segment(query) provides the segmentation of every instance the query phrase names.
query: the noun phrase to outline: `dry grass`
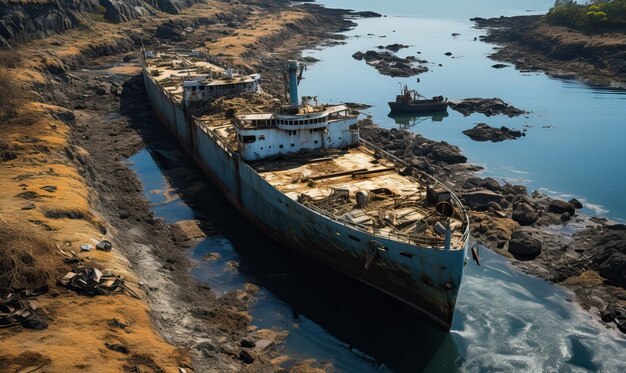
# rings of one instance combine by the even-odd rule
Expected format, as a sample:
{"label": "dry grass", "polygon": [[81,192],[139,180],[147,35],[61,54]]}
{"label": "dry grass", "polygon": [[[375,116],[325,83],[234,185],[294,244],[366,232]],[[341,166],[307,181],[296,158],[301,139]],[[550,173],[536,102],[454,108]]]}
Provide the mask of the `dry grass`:
{"label": "dry grass", "polygon": [[64,268],[60,253],[54,244],[34,229],[24,225],[12,224],[0,219],[0,289],[31,288],[46,284],[52,284],[58,279]]}

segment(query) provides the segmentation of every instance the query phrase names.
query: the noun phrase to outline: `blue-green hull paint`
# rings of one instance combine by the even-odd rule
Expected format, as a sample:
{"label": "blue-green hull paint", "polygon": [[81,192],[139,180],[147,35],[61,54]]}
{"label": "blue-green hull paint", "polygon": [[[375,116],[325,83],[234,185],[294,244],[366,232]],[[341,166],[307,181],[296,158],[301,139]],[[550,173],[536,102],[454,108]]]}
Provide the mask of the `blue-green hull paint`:
{"label": "blue-green hull paint", "polygon": [[[183,107],[175,102],[144,70],[145,89],[154,112],[211,181],[246,218],[268,235],[289,247],[342,273],[357,279],[410,305],[445,330],[450,329],[458,291],[462,278],[468,247],[467,241],[462,249],[446,250],[421,247],[391,240],[360,231],[327,218],[289,198],[264,180],[247,164],[231,151],[192,117],[186,115]],[[389,249],[385,252],[380,252],[368,270],[364,269],[367,243],[376,240]],[[401,251],[414,254],[412,258],[400,254]],[[453,285],[450,290],[443,286],[447,281]]]}

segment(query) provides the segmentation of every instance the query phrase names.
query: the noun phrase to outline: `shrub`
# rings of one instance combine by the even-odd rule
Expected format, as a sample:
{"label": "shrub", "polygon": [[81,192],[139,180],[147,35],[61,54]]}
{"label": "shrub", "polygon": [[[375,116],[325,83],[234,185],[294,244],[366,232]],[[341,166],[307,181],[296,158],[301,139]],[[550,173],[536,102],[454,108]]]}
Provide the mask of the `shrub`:
{"label": "shrub", "polygon": [[608,31],[626,31],[626,0],[618,0],[596,1],[592,4],[578,4],[570,0],[557,0],[546,16],[546,20],[550,23],[556,25],[561,25],[580,30],[601,32]]}

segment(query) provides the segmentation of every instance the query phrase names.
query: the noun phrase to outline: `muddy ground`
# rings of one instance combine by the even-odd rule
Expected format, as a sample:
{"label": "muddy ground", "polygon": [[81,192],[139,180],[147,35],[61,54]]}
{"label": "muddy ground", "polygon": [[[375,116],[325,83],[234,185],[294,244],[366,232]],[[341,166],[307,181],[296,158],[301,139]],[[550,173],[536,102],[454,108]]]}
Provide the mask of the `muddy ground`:
{"label": "muddy ground", "polygon": [[[153,328],[179,351],[175,354],[148,339],[142,348],[160,355],[144,359],[131,337],[146,334],[138,328],[150,328],[149,323],[133,323],[134,327],[114,332],[101,321],[90,331],[79,332],[99,340],[104,335],[113,335],[130,353],[126,355],[108,351],[99,343],[85,347],[79,355],[101,354],[98,365],[104,369],[146,369],[157,372],[182,367],[190,371],[250,371],[311,370],[320,365],[313,361],[299,362],[280,355],[280,341],[285,334],[274,330],[256,330],[246,309],[258,289],[253,283],[218,298],[210,289],[191,278],[188,250],[199,239],[212,233],[214,228],[202,221],[188,221],[170,225],[154,217],[136,174],[129,169],[128,158],[149,143],[171,140],[152,113],[145,94],[137,57],[138,47],[159,44],[181,49],[206,47],[232,63],[264,74],[265,90],[282,92],[280,71],[286,59],[297,57],[300,50],[341,39],[334,33],[346,30],[355,25],[348,19],[359,15],[347,11],[325,9],[312,5],[291,6],[285,2],[253,3],[242,6],[249,11],[253,5],[256,12],[246,12],[239,4],[217,7],[213,4],[193,8],[176,16],[155,17],[141,23],[124,24],[112,32],[106,24],[94,24],[89,32],[73,31],[47,39],[26,43],[15,51],[16,55],[40,61],[32,70],[20,70],[18,63],[12,66],[34,89],[31,97],[59,108],[53,115],[69,130],[52,141],[67,143],[58,149],[59,163],[76,172],[74,179],[85,191],[81,208],[90,211],[55,217],[55,226],[37,220],[37,225],[69,242],[66,231],[85,230],[82,217],[93,215],[99,237],[111,240],[120,261],[129,261],[112,268],[130,273],[128,279],[146,301]],[[32,359],[23,354],[31,349],[46,350],[43,344],[31,344],[25,330],[14,328],[2,330],[4,351],[0,356],[0,369],[26,369],[33,361],[51,369],[83,369],[91,366],[56,356],[56,350],[48,350]],[[55,289],[51,298],[57,300],[48,331],[32,331],[41,335],[68,336],[71,323],[65,320],[75,296]],[[201,192],[207,182],[196,169],[180,167],[171,178],[191,194]],[[3,167],[12,168],[21,163],[32,163],[31,157],[40,158],[40,151],[10,144],[3,150]],[[99,297],[80,300],[85,306],[101,307],[97,317],[114,319],[115,311],[102,308],[103,302],[112,306],[125,302],[123,296],[107,299]],[[80,263],[100,267],[112,264],[103,252],[81,253]],[[61,350],[74,347],[71,339],[55,342]],[[46,295],[40,304],[44,312],[51,309]],[[44,206],[34,199],[34,213]],[[71,189],[56,179],[59,190]],[[16,209],[27,202],[16,198]],[[17,131],[29,131],[28,127],[10,127]],[[293,30],[307,30],[294,37]],[[82,237],[95,234],[89,228]],[[62,326],[66,332],[56,330]]]}
{"label": "muddy ground", "polygon": [[[147,45],[164,44],[181,48],[194,48],[201,45],[242,67],[263,72],[265,88],[271,92],[282,92],[282,83],[276,73],[286,58],[297,57],[299,51],[323,43],[342,42],[334,32],[346,30],[353,25],[344,11],[322,9],[309,5],[286,9],[283,2],[255,5],[260,13],[252,15],[234,6],[232,13],[209,11],[207,16],[190,12],[130,25],[128,32],[118,30],[111,35],[95,26],[93,33],[105,32],[112,39],[93,44],[88,41],[95,36],[63,36],[63,42],[48,40],[25,44],[26,53],[35,53],[42,61],[45,70],[38,71],[35,95],[40,102],[52,103],[70,110],[55,115],[70,128],[66,145],[60,149],[68,166],[76,169],[88,191],[89,208],[104,221],[97,225],[101,235],[114,239],[116,247],[129,262],[127,266],[136,276],[137,286],[146,297],[154,327],[171,344],[182,347],[182,355],[190,354],[196,371],[277,371],[289,366],[300,372],[310,368],[280,356],[280,331],[256,330],[251,326],[247,307],[257,289],[253,284],[218,298],[212,291],[191,278],[188,251],[196,240],[212,232],[213,227],[202,221],[189,221],[171,226],[154,216],[137,177],[125,161],[148,143],[163,141],[168,137],[153,115],[144,95],[136,53],[141,41]],[[456,146],[431,141],[404,131],[379,129],[366,122],[361,127],[363,137],[402,158],[412,167],[430,173],[450,184],[471,208],[473,235],[476,240],[511,258],[526,271],[573,288],[584,304],[608,322],[621,327],[625,314],[621,310],[626,301],[619,264],[622,259],[624,230],[619,226],[581,216],[564,200],[551,209],[552,201],[539,194],[530,195],[524,187],[500,184],[497,180],[474,177],[481,167],[466,164],[467,160]],[[206,181],[189,167],[168,175],[173,180],[185,180],[179,187],[192,193],[201,192]],[[59,50],[60,44],[73,42],[78,53]],[[48,47],[55,48],[48,62],[43,56]],[[307,30],[305,35],[294,38],[293,30]],[[188,369],[184,355],[175,363]],[[257,28],[259,19],[271,20]],[[281,16],[291,20],[285,28]],[[39,359],[46,363],[52,356]],[[536,240],[542,242],[538,252]],[[65,226],[74,222],[64,219]],[[516,242],[511,252],[511,240]]]}

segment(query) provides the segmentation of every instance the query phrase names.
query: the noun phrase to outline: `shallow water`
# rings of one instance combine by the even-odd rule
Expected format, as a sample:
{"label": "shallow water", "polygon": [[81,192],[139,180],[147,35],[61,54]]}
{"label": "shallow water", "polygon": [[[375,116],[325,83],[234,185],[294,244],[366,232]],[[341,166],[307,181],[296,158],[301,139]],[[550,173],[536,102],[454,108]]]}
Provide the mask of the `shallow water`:
{"label": "shallow water", "polygon": [[[562,372],[594,371],[625,372],[626,337],[613,330],[608,330],[570,301],[574,295],[563,289],[517,271],[498,255],[482,249],[482,266],[468,263],[450,333],[440,332],[392,299],[274,243],[245,221],[206,180],[162,129],[158,139],[149,139],[149,147],[129,159],[138,174],[156,215],[170,223],[195,217],[214,224],[209,236],[192,249],[190,256],[197,262],[192,274],[220,294],[253,282],[261,287],[251,311],[254,326],[289,330],[282,352],[294,358],[311,358],[330,362],[341,372],[555,371]],[[398,79],[381,76],[374,69],[350,58],[354,52],[397,42],[413,45],[399,54],[422,52],[420,57],[436,63],[428,65],[433,71],[420,76],[419,90],[426,95],[443,94],[451,98],[473,97],[499,97],[531,113],[522,118],[489,118],[475,115],[465,118],[453,111],[440,120],[417,119],[410,129],[461,146],[471,162],[486,165],[486,174],[519,182],[557,194],[571,194],[596,205],[598,211],[617,218],[626,216],[626,206],[618,192],[626,189],[623,168],[617,161],[626,151],[617,140],[626,132],[620,124],[626,113],[624,92],[591,88],[576,82],[552,79],[538,73],[522,74],[510,68],[495,71],[486,57],[493,46],[472,40],[483,32],[473,29],[469,17],[511,15],[545,11],[553,2],[536,0],[523,2],[485,0],[468,2],[458,0],[438,2],[327,0],[325,4],[378,11],[390,15],[386,18],[361,20],[345,45],[306,52],[322,61],[310,67],[301,86],[301,94],[317,94],[321,101],[355,101],[377,105],[369,110],[376,122],[388,128],[400,126],[387,115],[386,101],[397,93],[399,80],[414,83],[414,79]],[[524,124],[532,125],[524,139],[499,144],[475,143],[460,132],[477,122],[520,128]],[[218,252],[216,261],[203,261],[204,255]],[[194,183],[193,193],[186,191],[189,183]],[[457,59],[442,55],[450,50]],[[462,33],[457,39],[451,36],[452,31]]]}
{"label": "shallow water", "polygon": [[[626,364],[620,357],[626,348],[626,338],[613,330],[606,330],[569,300],[573,296],[565,290],[538,279],[523,274],[512,268],[505,259],[485,249],[481,253],[481,267],[469,262],[461,288],[451,332],[444,333],[432,327],[403,305],[361,284],[278,245],[246,222],[201,175],[188,157],[180,155],[180,151],[164,133],[161,141],[149,141],[150,146],[135,155],[128,161],[143,182],[145,196],[152,202],[154,214],[170,223],[183,219],[201,219],[214,225],[207,237],[191,250],[190,257],[197,262],[192,274],[219,294],[242,287],[248,281],[261,287],[251,308],[252,324],[265,328],[278,328],[289,331],[281,352],[295,359],[312,357],[320,361],[330,361],[339,372],[433,372],[513,370],[534,371],[582,371],[588,370],[624,371]],[[218,252],[219,259],[205,262],[203,256]],[[187,192],[190,183],[194,192]]]}
{"label": "shallow water", "polygon": [[[576,81],[551,78],[541,73],[521,73],[512,67],[497,69],[490,67],[497,62],[487,58],[494,46],[473,39],[485,33],[472,27],[471,17],[544,13],[554,1],[461,1],[419,2],[404,0],[391,2],[326,0],[320,2],[329,6],[378,11],[388,17],[358,20],[358,27],[347,33],[346,44],[304,52],[322,61],[310,65],[300,86],[300,95],[317,95],[321,102],[359,102],[375,105],[367,111],[376,123],[388,128],[404,126],[431,139],[444,140],[461,147],[470,162],[485,166],[484,175],[523,184],[551,195],[566,198],[576,197],[585,203],[587,214],[596,214],[619,220],[626,220],[626,199],[622,196],[626,188],[626,170],[622,161],[626,156],[626,148],[623,140],[626,136],[626,90],[594,88]],[[400,88],[399,83],[405,83],[426,96],[443,95],[451,99],[471,97],[498,97],[529,113],[516,118],[502,116],[492,117],[476,114],[466,117],[450,109],[446,118],[420,118],[395,120],[389,117],[387,102],[394,99]],[[412,78],[392,78],[381,75],[373,68],[350,57],[357,51],[376,50],[376,46],[400,43],[411,46],[398,52],[400,56],[415,55],[428,61],[429,72]],[[518,140],[499,143],[474,142],[461,132],[480,122],[519,129],[527,129],[527,136]],[[452,57],[444,56],[445,52],[452,52]],[[461,33],[456,38],[451,33]]]}

